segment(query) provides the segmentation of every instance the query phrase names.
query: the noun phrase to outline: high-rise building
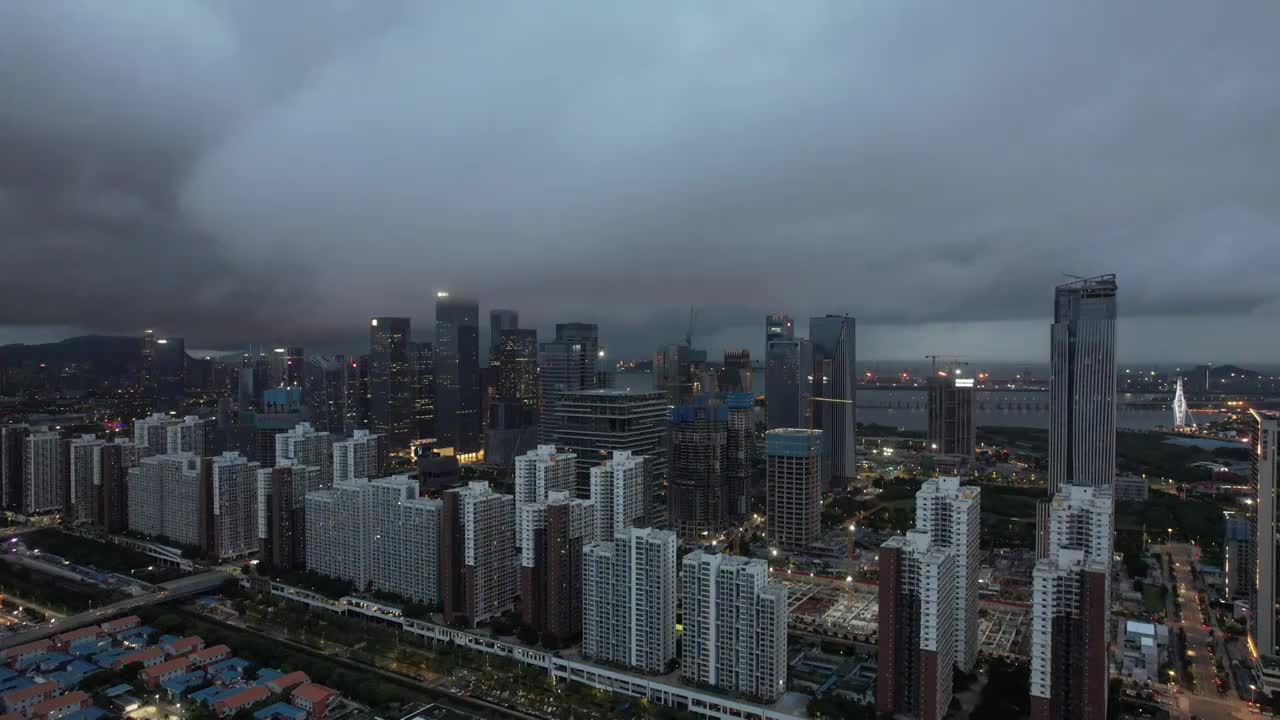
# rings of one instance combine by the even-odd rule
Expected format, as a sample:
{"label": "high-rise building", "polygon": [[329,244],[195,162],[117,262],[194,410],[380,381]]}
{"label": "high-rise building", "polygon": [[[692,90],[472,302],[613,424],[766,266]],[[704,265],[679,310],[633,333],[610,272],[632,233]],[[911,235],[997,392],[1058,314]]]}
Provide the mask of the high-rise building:
{"label": "high-rise building", "polygon": [[514,498],[517,503],[535,503],[545,501],[549,493],[562,491],[574,494],[576,483],[576,456],[571,453],[558,452],[553,445],[540,445],[534,450],[515,458]]}
{"label": "high-rise building", "polygon": [[330,488],[308,493],[305,499],[305,551],[307,568],[317,573],[350,581],[360,590],[368,587],[395,594],[423,604],[434,605],[440,602],[440,541],[442,501],[419,497],[416,480],[409,476],[394,476],[364,481],[337,482]]}
{"label": "high-rise building", "polygon": [[771,542],[781,547],[795,549],[805,548],[816,540],[820,530],[821,518],[822,470],[824,437],[822,431],[790,428],[768,430],[765,437],[765,448],[767,459],[766,488],[768,533]]}
{"label": "high-rise building", "polygon": [[242,557],[258,550],[257,524],[258,512],[258,488],[257,475],[260,465],[235,452],[227,452],[210,460],[211,516],[210,521],[211,535],[209,541],[211,554],[219,560]]}
{"label": "high-rise building", "polygon": [[1110,617],[1109,571],[1113,532],[1113,505],[1109,487],[1062,485],[1048,507],[1047,556],[1037,562],[1033,571],[1033,591],[1031,665],[1031,701],[1033,718],[1101,720],[1106,717],[1108,686],[1108,661],[1107,640]]}
{"label": "high-rise building", "polygon": [[723,367],[723,373],[719,383],[719,391],[724,392],[742,392],[751,393],[753,388],[753,370],[751,362],[750,351],[746,349],[724,350]]}
{"label": "high-rise building", "polygon": [[522,617],[525,624],[541,632],[550,645],[563,645],[574,641],[581,632],[582,571],[582,548],[594,540],[595,501],[572,498],[571,492],[550,490],[542,501],[517,503],[520,556],[520,592]]}
{"label": "high-rise building", "polygon": [[154,402],[157,394],[158,372],[156,365],[156,338],[155,331],[151,329],[145,329],[142,337],[140,359],[139,391],[146,400],[148,409],[155,409]]}
{"label": "high-rise building", "polygon": [[767,347],[770,343],[781,340],[789,340],[794,338],[794,324],[793,320],[789,315],[783,314],[771,314],[766,317],[766,331],[765,346]]}
{"label": "high-rise building", "polygon": [[878,673],[876,688],[876,711],[925,720],[942,720],[952,699],[955,631],[955,580],[954,555],[951,550],[931,541],[929,532],[919,528],[909,530],[906,535],[891,538],[881,546],[879,558]]}
{"label": "high-rise building", "polygon": [[671,438],[670,443],[668,511],[671,522],[684,538],[694,538],[710,533],[717,533],[725,527],[726,452],[728,411],[724,404],[706,395],[696,395],[690,404],[673,407],[670,417]]}
{"label": "high-rise building", "polygon": [[1223,564],[1227,600],[1252,600],[1255,571],[1250,563],[1252,538],[1249,518],[1233,511],[1226,511],[1224,522]]}
{"label": "high-rise building", "polygon": [[143,448],[146,456],[167,454],[169,446],[168,428],[180,421],[176,418],[163,413],[154,413],[149,416],[135,420],[133,428],[133,443]]}
{"label": "high-rise building", "polygon": [[1111,487],[1116,473],[1115,449],[1116,435],[1116,286],[1115,275],[1103,275],[1058,286],[1055,291],[1054,321],[1051,331],[1050,437],[1048,463],[1049,492],[1052,497],[1062,485]]}
{"label": "high-rise building", "polygon": [[331,433],[319,431],[309,423],[303,422],[286,431],[275,436],[275,465],[290,461],[295,464],[315,467],[319,469],[326,485],[330,482],[333,476],[334,438]]}
{"label": "high-rise building", "polygon": [[324,473],[320,467],[301,464],[291,458],[280,458],[274,467],[257,469],[257,524],[259,551],[259,561],[269,568],[285,570],[304,569],[306,560],[305,541],[305,499],[308,493],[322,489],[331,483],[331,475]]}
{"label": "high-rise building", "polygon": [[128,529],[128,472],[139,464],[143,457],[143,449],[124,438],[116,438],[114,442],[98,447],[97,469],[94,480],[95,485],[94,516],[93,521],[96,527],[109,533],[118,533]]}
{"label": "high-rise building", "polygon": [[854,400],[856,391],[855,346],[855,320],[844,314],[810,318],[810,339],[813,356],[813,395],[833,402],[815,402],[813,410],[813,426],[824,431],[824,477],[828,487],[834,483],[842,486],[857,476]]}
{"label": "high-rise building", "polygon": [[1254,615],[1252,626],[1254,646],[1259,654],[1265,656],[1280,656],[1280,614],[1276,610],[1280,599],[1277,595],[1277,523],[1280,519],[1277,515],[1277,481],[1280,476],[1280,419],[1274,414],[1253,412],[1254,416],[1257,422],[1256,438],[1254,446],[1252,474],[1253,494],[1250,518],[1251,541],[1250,564],[1253,571],[1256,596],[1253,603]]}
{"label": "high-rise building", "polygon": [[615,451],[610,459],[603,464],[590,468],[590,498],[595,504],[596,527],[594,534],[595,539],[609,538],[626,529],[644,524],[646,516],[646,465],[644,456],[634,455],[627,451]]}
{"label": "high-rise building", "polygon": [[955,455],[970,459],[974,456],[976,445],[976,435],[974,389],[974,377],[961,377],[957,372],[931,375],[928,382],[928,435],[929,451],[936,454]]}
{"label": "high-rise building", "polygon": [[347,426],[347,416],[354,410],[356,386],[353,380],[358,373],[358,364],[343,354],[333,355],[320,355],[308,357],[304,366],[304,395],[307,406],[307,416],[312,425],[321,430],[340,435],[354,429],[357,425]]}
{"label": "high-rise building", "polygon": [[174,543],[207,549],[210,541],[210,492],[208,463],[190,454],[176,455],[155,455],[143,457],[136,466],[127,472],[128,529],[133,532],[165,538]]}
{"label": "high-rise building", "polygon": [[490,334],[489,359],[491,364],[497,352],[500,335],[504,332],[519,329],[519,318],[518,311],[510,309],[491,309],[489,316],[489,328]]}
{"label": "high-rise building", "polygon": [[63,511],[66,503],[69,463],[67,444],[58,432],[53,431],[33,432],[24,438],[22,512],[27,515]]}
{"label": "high-rise building", "polygon": [[513,496],[495,493],[487,482],[479,481],[443,493],[440,573],[443,611],[447,622],[462,622],[473,625],[499,615],[513,608],[517,587],[515,556],[515,504]]}
{"label": "high-rise building", "polygon": [[435,430],[435,405],[434,400],[435,384],[433,347],[431,343],[410,343],[410,350],[413,367],[413,435],[415,439],[431,438]]}
{"label": "high-rise building", "polygon": [[436,294],[436,314],[434,358],[436,419],[436,435],[442,445],[454,447],[457,454],[464,456],[482,451],[481,384],[479,358],[479,318],[478,304],[474,300],[455,298],[443,291]]}
{"label": "high-rise building", "polygon": [[370,342],[368,386],[370,424],[373,430],[387,437],[388,444],[394,448],[406,447],[410,439],[413,415],[414,360],[410,351],[410,319],[402,317],[375,317],[370,320]]}
{"label": "high-rise building", "polygon": [[495,369],[495,398],[503,400],[517,400],[536,412],[539,393],[538,349],[536,329],[509,329],[498,332],[490,363]]}
{"label": "high-rise building", "polygon": [[186,374],[188,359],[185,349],[185,340],[181,336],[155,339],[156,397],[156,406],[162,410],[179,412],[185,396]]}
{"label": "high-rise building", "polygon": [[767,429],[792,428],[804,428],[810,425],[813,384],[811,379],[813,364],[813,346],[810,341],[791,337],[782,337],[769,342],[766,351],[766,385],[765,383]]}
{"label": "high-rise building", "polygon": [[714,687],[727,692],[740,693],[766,703],[772,703],[786,691],[787,661],[787,590],[784,584],[769,582],[769,564],[764,560],[695,551],[683,556],[681,573],[683,630],[681,636],[681,674],[687,682]]}
{"label": "high-rise building", "polygon": [[[189,415],[180,419],[171,417],[168,422],[153,420],[152,428],[163,427],[165,436],[165,449],[163,454],[191,453],[199,457],[211,457],[220,453],[220,444],[216,418],[205,418]],[[149,435],[157,431],[148,429]]]}
{"label": "high-rise building", "polygon": [[539,414],[540,442],[564,445],[559,439],[560,430],[564,422],[561,405],[564,394],[596,389],[595,365],[599,349],[598,327],[594,324],[582,323],[564,323],[556,325],[556,335],[554,340],[540,344],[538,358],[541,392],[541,410]]}
{"label": "high-rise building", "polygon": [[78,437],[72,438],[66,445],[69,479],[66,502],[65,518],[73,524],[87,524],[92,522],[97,515],[95,503],[99,455],[100,449],[107,442],[92,434],[82,434]]}
{"label": "high-rise building", "polygon": [[[653,362],[654,389],[665,392],[669,405],[685,405],[692,401],[694,395],[698,390],[701,368],[695,360],[695,351],[690,346],[682,344],[661,345],[656,351]],[[701,355],[705,362],[705,351]]]}
{"label": "high-rise building", "polygon": [[751,480],[757,455],[754,415],[754,396],[749,392],[732,392],[725,395],[725,403],[727,410],[726,454],[725,512],[728,520],[745,516],[748,511]]}
{"label": "high-rise building", "polygon": [[0,425],[0,493],[2,493],[2,507],[6,509],[19,510],[23,505],[22,499],[25,480],[24,462],[25,440],[31,431],[30,426],[23,424]]}
{"label": "high-rise building", "polygon": [[631,528],[617,533],[613,541],[594,541],[583,549],[583,629],[582,652],[586,658],[625,665],[643,672],[657,674],[670,671],[676,655],[677,535],[671,531]]}
{"label": "high-rise building", "polygon": [[933,545],[950,549],[954,556],[955,581],[954,660],[957,668],[964,672],[972,672],[977,659],[978,632],[978,573],[980,558],[979,536],[981,523],[981,505],[980,488],[976,486],[961,486],[958,476],[925,480],[916,496],[916,527],[928,531]]}
{"label": "high-rise building", "polygon": [[549,441],[565,451],[574,453],[578,459],[578,496],[583,497],[589,489],[591,468],[605,461],[617,450],[645,456],[646,485],[645,494],[645,514],[651,524],[662,525],[665,518],[665,500],[660,493],[668,474],[667,442],[668,438],[667,417],[669,410],[664,392],[601,389],[564,393],[558,401],[559,425]]}
{"label": "high-rise building", "polygon": [[355,430],[350,438],[333,442],[333,479],[334,483],[370,479],[383,476],[386,453],[384,438],[380,435],[373,434],[366,430]]}

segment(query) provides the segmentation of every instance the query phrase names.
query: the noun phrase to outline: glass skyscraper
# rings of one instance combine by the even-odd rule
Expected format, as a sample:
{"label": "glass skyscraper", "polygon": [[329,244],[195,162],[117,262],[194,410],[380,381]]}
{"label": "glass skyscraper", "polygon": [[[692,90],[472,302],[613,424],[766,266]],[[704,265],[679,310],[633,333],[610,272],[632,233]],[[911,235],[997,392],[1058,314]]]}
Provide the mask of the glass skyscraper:
{"label": "glass skyscraper", "polygon": [[410,319],[403,317],[377,317],[370,320],[370,345],[368,381],[370,422],[375,432],[386,435],[391,446],[397,448],[407,446],[410,439],[413,414],[413,390],[414,366],[410,351]]}
{"label": "glass skyscraper", "polygon": [[446,292],[438,292],[436,299],[436,317],[434,353],[436,432],[442,446],[452,446],[458,455],[474,453],[482,449],[483,443],[481,409],[481,381],[479,363],[479,351],[478,302],[469,299],[453,298]]}

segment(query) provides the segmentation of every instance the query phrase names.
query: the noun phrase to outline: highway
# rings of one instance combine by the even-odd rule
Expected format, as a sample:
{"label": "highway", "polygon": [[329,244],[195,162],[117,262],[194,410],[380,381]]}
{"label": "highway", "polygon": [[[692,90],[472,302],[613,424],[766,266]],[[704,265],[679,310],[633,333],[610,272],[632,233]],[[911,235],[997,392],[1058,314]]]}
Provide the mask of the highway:
{"label": "highway", "polygon": [[56,619],[47,624],[0,638],[0,649],[6,649],[107,620],[145,606],[208,592],[218,587],[231,577],[222,571],[211,571],[202,574],[186,577],[163,583],[160,591],[126,599],[60,619]]}

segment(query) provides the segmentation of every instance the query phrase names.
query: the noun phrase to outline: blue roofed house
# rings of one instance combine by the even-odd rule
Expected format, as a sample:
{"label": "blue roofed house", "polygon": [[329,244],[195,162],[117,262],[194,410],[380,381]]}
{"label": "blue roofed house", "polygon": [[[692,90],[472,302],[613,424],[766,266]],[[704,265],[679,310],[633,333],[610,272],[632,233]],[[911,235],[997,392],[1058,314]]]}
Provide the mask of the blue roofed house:
{"label": "blue roofed house", "polygon": [[285,702],[278,702],[257,711],[252,715],[257,720],[306,720],[307,716],[306,711]]}

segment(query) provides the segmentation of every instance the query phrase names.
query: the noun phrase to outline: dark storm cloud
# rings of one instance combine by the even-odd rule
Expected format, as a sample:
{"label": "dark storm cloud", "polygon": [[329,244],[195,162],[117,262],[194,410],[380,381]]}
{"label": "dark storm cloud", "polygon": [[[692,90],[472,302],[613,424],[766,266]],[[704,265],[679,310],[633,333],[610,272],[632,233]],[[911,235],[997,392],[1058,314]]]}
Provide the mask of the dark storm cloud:
{"label": "dark storm cloud", "polygon": [[1061,273],[1117,272],[1126,316],[1275,317],[1280,146],[1280,50],[1274,40],[1280,9],[1269,3],[743,3],[426,3],[412,2],[240,3],[154,2],[0,4],[0,94],[18,101],[0,104],[0,221],[13,258],[0,273],[0,324],[38,323],[121,330],[162,319],[211,344],[282,335],[304,341],[358,337],[369,314],[404,313],[427,325],[434,288],[477,295],[485,306],[517,306],[528,323],[595,318],[613,329],[613,346],[645,347],[682,336],[690,304],[708,308],[700,332],[731,344],[766,311],[851,312],[863,321],[907,328],[987,321],[986,329],[1042,322]]}

